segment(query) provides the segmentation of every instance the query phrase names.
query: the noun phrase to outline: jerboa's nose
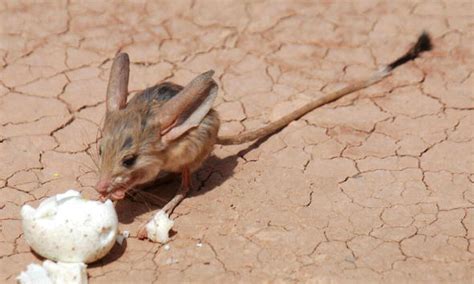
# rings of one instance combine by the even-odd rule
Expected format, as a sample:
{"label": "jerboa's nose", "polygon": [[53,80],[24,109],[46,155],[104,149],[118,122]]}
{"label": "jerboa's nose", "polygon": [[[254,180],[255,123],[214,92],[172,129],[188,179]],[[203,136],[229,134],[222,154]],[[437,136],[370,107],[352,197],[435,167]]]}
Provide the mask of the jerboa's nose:
{"label": "jerboa's nose", "polygon": [[102,178],[97,182],[96,186],[96,190],[100,193],[105,193],[111,184],[110,179],[106,178]]}

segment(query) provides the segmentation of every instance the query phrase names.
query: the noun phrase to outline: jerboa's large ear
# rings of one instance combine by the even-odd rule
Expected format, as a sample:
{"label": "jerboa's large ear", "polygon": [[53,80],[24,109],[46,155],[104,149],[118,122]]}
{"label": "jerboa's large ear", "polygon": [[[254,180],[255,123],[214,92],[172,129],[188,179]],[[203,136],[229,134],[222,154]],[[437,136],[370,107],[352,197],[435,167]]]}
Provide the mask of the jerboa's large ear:
{"label": "jerboa's large ear", "polygon": [[127,99],[128,92],[129,70],[129,58],[128,54],[124,53],[119,53],[115,58],[112,65],[107,89],[106,102],[106,107],[107,113],[115,111],[121,109],[125,108]]}
{"label": "jerboa's large ear", "polygon": [[211,70],[198,76],[186,86],[179,93],[156,110],[158,123],[160,124],[162,138],[162,142],[166,144],[180,137],[189,130],[198,126],[211,109],[218,92],[218,86],[212,78],[214,71]]}

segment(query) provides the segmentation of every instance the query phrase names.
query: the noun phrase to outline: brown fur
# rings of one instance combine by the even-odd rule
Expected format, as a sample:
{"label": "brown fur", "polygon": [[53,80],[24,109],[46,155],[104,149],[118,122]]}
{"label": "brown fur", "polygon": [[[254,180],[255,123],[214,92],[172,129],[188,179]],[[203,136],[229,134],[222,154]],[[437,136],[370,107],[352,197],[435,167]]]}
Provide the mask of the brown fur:
{"label": "brown fur", "polygon": [[[112,181],[111,188],[130,188],[148,182],[156,177],[162,171],[180,173],[186,166],[192,172],[199,168],[212,151],[215,144],[220,121],[216,112],[212,109],[197,127],[188,131],[185,135],[165,146],[161,143],[160,126],[149,124],[150,117],[154,117],[159,114],[152,113],[152,109],[164,104],[166,101],[149,100],[141,98],[146,93],[142,92],[131,99],[124,109],[107,114],[103,130],[103,138],[100,145],[101,161],[99,171],[100,177],[108,177]],[[124,167],[121,162],[126,156],[138,155],[134,166],[130,168]],[[129,147],[123,147],[125,141],[131,137],[132,141]],[[170,85],[181,91],[182,86]],[[157,86],[169,86],[169,83],[164,83]]]}
{"label": "brown fur", "polygon": [[173,143],[168,146],[167,153],[163,160],[164,161],[163,170],[169,172],[181,172],[183,167],[187,165],[192,173],[199,168],[204,161],[211,153],[215,144],[220,123],[217,112],[212,109],[197,128],[193,129]]}

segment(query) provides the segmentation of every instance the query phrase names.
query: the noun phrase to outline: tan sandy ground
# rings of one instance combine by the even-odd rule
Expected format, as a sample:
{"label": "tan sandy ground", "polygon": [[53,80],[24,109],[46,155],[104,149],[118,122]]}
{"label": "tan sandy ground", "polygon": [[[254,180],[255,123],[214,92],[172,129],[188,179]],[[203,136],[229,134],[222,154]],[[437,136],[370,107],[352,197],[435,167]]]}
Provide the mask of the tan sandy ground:
{"label": "tan sandy ground", "polygon": [[[386,282],[470,283],[474,265],[473,67],[474,11],[472,1],[447,0],[443,1],[177,1],[126,4],[122,5],[47,1],[43,4],[21,3],[12,0],[0,2],[0,282],[11,282],[32,261],[39,262],[23,240],[18,212],[23,204],[38,204],[41,199],[69,188],[78,188],[88,197],[94,196],[96,144],[98,129],[104,114],[104,96],[111,59],[118,50],[127,51],[132,59],[130,90],[139,90],[167,78],[183,85],[200,72],[215,68],[221,92],[216,105],[224,123],[220,133],[237,133],[260,126],[309,100],[364,76],[403,53],[423,28],[434,36],[435,50],[396,70],[395,74],[384,82],[313,112],[256,147],[216,147],[215,154],[195,176],[195,192],[176,211],[175,234],[167,251],[160,245],[133,238],[139,225],[152,215],[149,208],[159,208],[141,201],[127,200],[118,205],[122,228],[133,232],[125,248],[116,247],[110,255],[88,269],[91,283],[123,283],[233,282],[256,283],[268,281],[303,282],[320,280]],[[155,190],[168,199],[180,184],[178,180]]]}

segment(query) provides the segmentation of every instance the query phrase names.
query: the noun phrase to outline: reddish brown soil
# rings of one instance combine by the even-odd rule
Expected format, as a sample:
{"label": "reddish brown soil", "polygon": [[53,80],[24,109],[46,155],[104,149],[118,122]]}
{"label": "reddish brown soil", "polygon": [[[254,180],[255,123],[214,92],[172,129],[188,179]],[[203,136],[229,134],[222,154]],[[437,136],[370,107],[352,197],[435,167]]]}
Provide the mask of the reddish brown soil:
{"label": "reddish brown soil", "polygon": [[[215,154],[195,176],[195,192],[178,207],[175,214],[175,232],[168,251],[161,245],[135,239],[138,226],[147,220],[158,207],[139,198],[118,204],[122,230],[132,231],[125,247],[116,247],[107,258],[89,267],[90,283],[275,282],[356,282],[470,283],[474,262],[474,168],[473,121],[474,11],[472,1],[449,0],[437,1],[192,1],[181,0],[130,4],[87,4],[46,1],[42,4],[1,1],[0,10],[0,283],[11,282],[29,262],[40,262],[30,251],[22,236],[19,212],[23,204],[37,205],[42,198],[76,187],[89,197],[94,196],[96,143],[104,112],[104,97],[111,60],[118,50],[127,51],[132,59],[130,90],[139,90],[165,79],[184,85],[197,74],[213,68],[221,91],[216,106],[224,122],[220,133],[231,134],[261,126],[309,100],[369,74],[405,51],[423,28],[433,35],[435,50],[398,69],[385,81],[313,112],[257,146],[216,147]],[[178,181],[156,188],[157,195],[170,198],[179,185]]]}

